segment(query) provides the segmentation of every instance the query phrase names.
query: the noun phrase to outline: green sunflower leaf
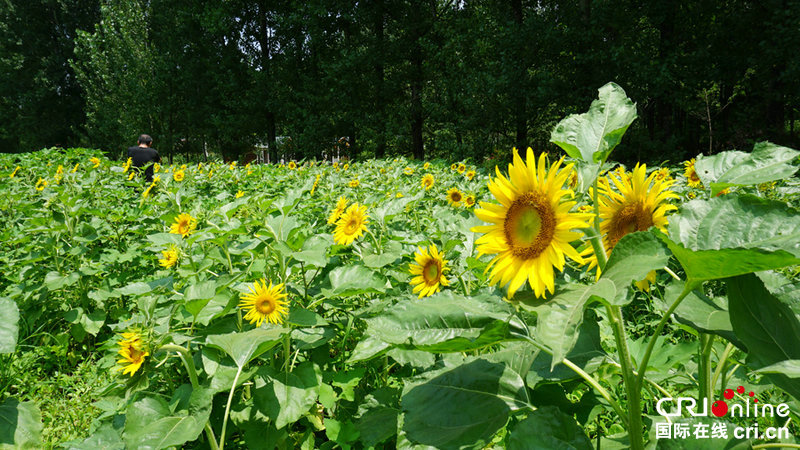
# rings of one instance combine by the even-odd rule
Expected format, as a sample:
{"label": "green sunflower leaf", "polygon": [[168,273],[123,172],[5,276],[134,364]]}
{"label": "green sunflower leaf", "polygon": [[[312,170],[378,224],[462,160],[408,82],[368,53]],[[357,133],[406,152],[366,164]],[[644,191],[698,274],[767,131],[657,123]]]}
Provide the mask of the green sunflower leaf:
{"label": "green sunflower leaf", "polygon": [[538,409],[529,415],[510,430],[509,450],[521,450],[549,448],[562,448],[590,450],[594,448],[588,438],[573,417],[564,413],[555,406],[547,406]]}
{"label": "green sunflower leaf", "polygon": [[14,353],[18,339],[19,311],[15,301],[8,298],[0,298],[0,353]]}
{"label": "green sunflower leaf", "polygon": [[0,406],[0,449],[34,449],[41,448],[41,440],[42,424],[40,411],[34,402],[20,402],[16,399],[12,398],[7,398]]}
{"label": "green sunflower leaf", "polygon": [[751,185],[774,181],[793,176],[799,167],[793,163],[800,154],[798,151],[766,142],[756,143],[751,154],[738,151],[728,151],[709,157],[698,158],[695,165],[695,169],[703,184],[711,187],[711,195],[714,196],[727,187]]}
{"label": "green sunflower leaf", "polygon": [[279,343],[285,333],[289,331],[287,328],[269,328],[267,329],[259,328],[244,332],[236,332],[232,333],[208,336],[206,339],[208,345],[219,349],[223,351],[231,357],[239,368],[244,367],[249,361],[267,351]]}
{"label": "green sunflower leaf", "polygon": [[160,397],[144,397],[132,403],[128,408],[126,413],[125,430],[123,437],[129,448],[148,449],[160,449],[173,446],[180,446],[185,443],[197,439],[209,418],[211,411],[212,392],[204,388],[192,389],[186,384],[187,389],[179,388],[170,404]]}
{"label": "green sunflower leaf", "polygon": [[697,283],[707,280],[724,278],[788,266],[800,262],[800,213],[781,202],[773,201],[749,195],[727,195],[707,200],[695,200],[683,205],[679,213],[670,217],[669,238],[659,235],[682,265],[690,281]]}
{"label": "green sunflower leaf", "polygon": [[506,423],[510,412],[530,406],[526,386],[521,376],[505,364],[478,358],[453,367],[424,374],[420,382],[406,384],[400,405],[405,412],[403,427],[407,438],[418,443],[439,448],[458,448],[462,446],[474,447],[487,444],[492,435]]}
{"label": "green sunflower leaf", "polygon": [[557,124],[551,135],[551,141],[566,151],[571,157],[588,162],[598,163],[605,160],[611,152],[621,141],[624,134],[628,128],[637,117],[636,106],[627,96],[624,90],[615,83],[608,83],[599,89],[598,99],[593,101],[587,113],[570,115]]}

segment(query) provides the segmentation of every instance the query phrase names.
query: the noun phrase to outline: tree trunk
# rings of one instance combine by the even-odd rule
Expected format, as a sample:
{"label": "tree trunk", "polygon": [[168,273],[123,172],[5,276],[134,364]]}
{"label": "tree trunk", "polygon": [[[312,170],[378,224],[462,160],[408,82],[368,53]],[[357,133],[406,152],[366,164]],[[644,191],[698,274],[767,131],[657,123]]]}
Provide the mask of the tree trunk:
{"label": "tree trunk", "polygon": [[385,76],[385,69],[384,62],[385,52],[384,47],[385,13],[383,0],[376,0],[375,29],[377,55],[375,68],[376,80],[376,92],[375,96],[376,108],[377,130],[376,147],[375,154],[376,158],[381,158],[385,157],[386,151],[386,126],[385,103],[386,103],[384,90]]}
{"label": "tree trunk", "polygon": [[514,48],[516,67],[511,95],[514,97],[515,135],[516,133],[515,143],[518,153],[524,158],[528,145],[527,96],[526,82],[527,74],[527,66],[523,63],[526,59],[525,50],[525,42],[522,37],[523,35],[522,31],[524,19],[524,14],[521,0],[512,0],[511,2],[514,27]]}

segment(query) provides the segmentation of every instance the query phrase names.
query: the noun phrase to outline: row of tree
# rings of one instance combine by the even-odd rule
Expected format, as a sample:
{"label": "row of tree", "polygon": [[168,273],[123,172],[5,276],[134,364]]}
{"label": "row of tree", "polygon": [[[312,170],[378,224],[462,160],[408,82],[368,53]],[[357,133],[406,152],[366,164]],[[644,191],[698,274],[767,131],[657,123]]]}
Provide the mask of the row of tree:
{"label": "row of tree", "polygon": [[539,0],[373,0],[362,2],[339,0],[8,0],[0,8],[0,144],[5,151],[26,151],[49,145],[84,145],[104,148],[116,156],[142,132],[152,134],[161,152],[194,156],[216,150],[233,159],[256,148],[268,148],[271,161],[283,157],[324,157],[336,153],[354,157],[405,155],[420,158],[507,158],[511,146],[547,148],[551,128],[563,115],[585,110],[599,86],[615,80],[638,105],[639,116],[617,156],[625,160],[672,160],[733,147],[748,149],[750,141],[768,139],[796,147],[795,117],[800,99],[800,0],[743,1]]}

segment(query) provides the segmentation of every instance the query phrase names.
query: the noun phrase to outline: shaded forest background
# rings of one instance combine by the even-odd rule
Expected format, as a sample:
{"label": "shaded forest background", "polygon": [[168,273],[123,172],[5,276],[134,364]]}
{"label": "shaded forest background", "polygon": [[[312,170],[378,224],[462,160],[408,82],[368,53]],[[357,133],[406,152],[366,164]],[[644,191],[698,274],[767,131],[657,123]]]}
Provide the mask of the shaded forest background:
{"label": "shaded forest background", "polygon": [[511,146],[548,149],[550,130],[564,115],[585,111],[601,85],[615,80],[638,105],[639,116],[615,156],[622,161],[674,161],[731,148],[749,150],[757,139],[798,147],[800,86],[800,1],[638,1],[558,0],[456,1],[226,0],[10,0],[0,4],[0,150],[18,153],[56,145],[99,147],[115,158],[143,132],[151,134],[161,154],[203,158],[209,151],[234,160],[258,147],[273,161],[280,158],[327,157],[333,153],[356,158],[403,155],[418,158],[472,159],[477,163],[509,159]]}

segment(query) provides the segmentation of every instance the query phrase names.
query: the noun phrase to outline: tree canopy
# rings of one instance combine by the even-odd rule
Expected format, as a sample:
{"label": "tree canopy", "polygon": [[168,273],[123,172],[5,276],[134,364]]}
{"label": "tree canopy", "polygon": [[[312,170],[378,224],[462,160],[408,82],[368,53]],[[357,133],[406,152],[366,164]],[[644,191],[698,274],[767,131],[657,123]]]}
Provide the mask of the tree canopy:
{"label": "tree canopy", "polygon": [[798,147],[796,119],[800,97],[800,0],[659,2],[568,0],[539,1],[389,0],[354,2],[338,0],[272,1],[11,0],[0,5],[0,142],[4,151],[28,151],[49,145],[93,145],[118,156],[141,133],[151,134],[162,152],[196,157],[212,150],[234,160],[256,149],[269,149],[269,159],[339,156],[360,157],[399,155],[427,158],[507,159],[511,148],[555,149],[549,142],[551,129],[562,116],[585,110],[599,87],[610,81],[618,83],[637,104],[638,116],[617,156],[622,160],[672,160],[733,148],[748,148],[761,139]]}

